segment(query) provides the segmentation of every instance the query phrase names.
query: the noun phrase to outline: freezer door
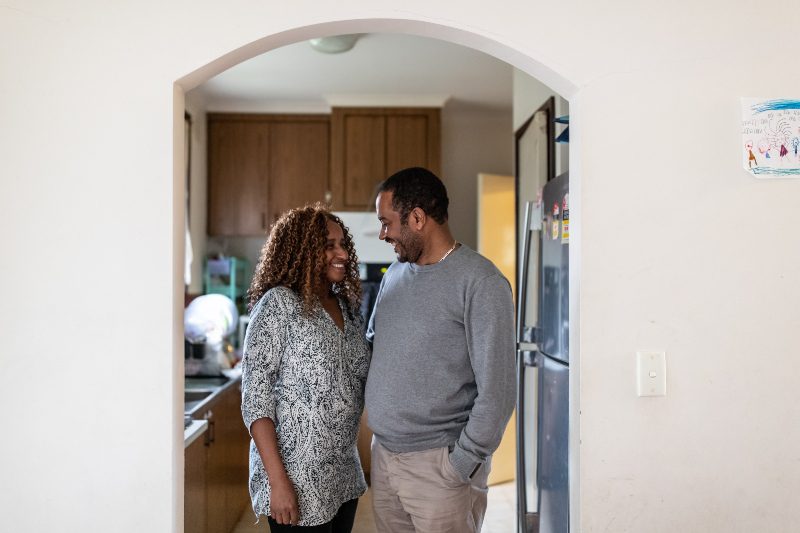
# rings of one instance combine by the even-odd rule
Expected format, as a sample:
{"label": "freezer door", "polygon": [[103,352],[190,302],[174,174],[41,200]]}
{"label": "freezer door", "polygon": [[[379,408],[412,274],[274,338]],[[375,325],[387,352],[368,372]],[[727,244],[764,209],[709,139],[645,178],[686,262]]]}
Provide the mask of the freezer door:
{"label": "freezer door", "polygon": [[540,355],[539,366],[539,445],[538,461],[539,485],[539,533],[569,533],[568,439],[569,435],[569,367],[558,360]]}

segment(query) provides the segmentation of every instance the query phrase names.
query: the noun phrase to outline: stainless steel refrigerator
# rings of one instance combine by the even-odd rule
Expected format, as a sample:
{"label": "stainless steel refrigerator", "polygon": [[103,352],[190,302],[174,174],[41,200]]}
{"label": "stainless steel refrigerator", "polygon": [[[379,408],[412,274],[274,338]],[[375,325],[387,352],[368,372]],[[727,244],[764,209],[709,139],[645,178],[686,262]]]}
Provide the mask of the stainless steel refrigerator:
{"label": "stainless steel refrigerator", "polygon": [[547,182],[543,188],[540,201],[526,202],[522,238],[517,305],[517,451],[518,533],[569,533],[568,439],[569,435],[569,285],[569,176],[565,173]]}

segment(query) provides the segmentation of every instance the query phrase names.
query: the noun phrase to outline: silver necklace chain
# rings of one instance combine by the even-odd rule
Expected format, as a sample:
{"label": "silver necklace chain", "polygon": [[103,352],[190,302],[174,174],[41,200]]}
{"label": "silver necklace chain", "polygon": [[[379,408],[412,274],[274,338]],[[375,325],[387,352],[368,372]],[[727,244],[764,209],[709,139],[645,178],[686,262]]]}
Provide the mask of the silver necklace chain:
{"label": "silver necklace chain", "polygon": [[452,246],[442,257],[437,263],[441,263],[445,258],[447,258],[450,253],[454,251],[454,250],[458,244],[458,240],[454,240],[454,242]]}

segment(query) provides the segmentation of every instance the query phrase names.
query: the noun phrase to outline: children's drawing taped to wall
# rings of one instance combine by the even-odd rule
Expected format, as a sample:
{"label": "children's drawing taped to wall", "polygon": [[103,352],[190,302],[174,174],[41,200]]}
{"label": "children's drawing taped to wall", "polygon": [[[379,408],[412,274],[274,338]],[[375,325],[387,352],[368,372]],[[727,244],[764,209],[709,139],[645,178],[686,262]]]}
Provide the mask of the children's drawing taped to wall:
{"label": "children's drawing taped to wall", "polygon": [[800,177],[800,99],[782,99],[742,98],[742,136],[741,151],[744,169],[759,178]]}

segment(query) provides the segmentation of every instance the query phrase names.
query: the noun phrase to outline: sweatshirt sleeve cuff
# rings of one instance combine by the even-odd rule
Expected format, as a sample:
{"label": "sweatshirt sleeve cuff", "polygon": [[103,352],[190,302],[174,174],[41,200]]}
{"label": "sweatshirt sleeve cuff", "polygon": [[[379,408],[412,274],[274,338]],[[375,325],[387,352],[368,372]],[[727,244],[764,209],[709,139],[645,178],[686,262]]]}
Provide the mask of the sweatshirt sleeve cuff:
{"label": "sweatshirt sleeve cuff", "polygon": [[481,461],[477,461],[474,456],[456,444],[449,456],[450,462],[454,469],[459,475],[464,482],[468,482],[471,476],[483,462]]}

